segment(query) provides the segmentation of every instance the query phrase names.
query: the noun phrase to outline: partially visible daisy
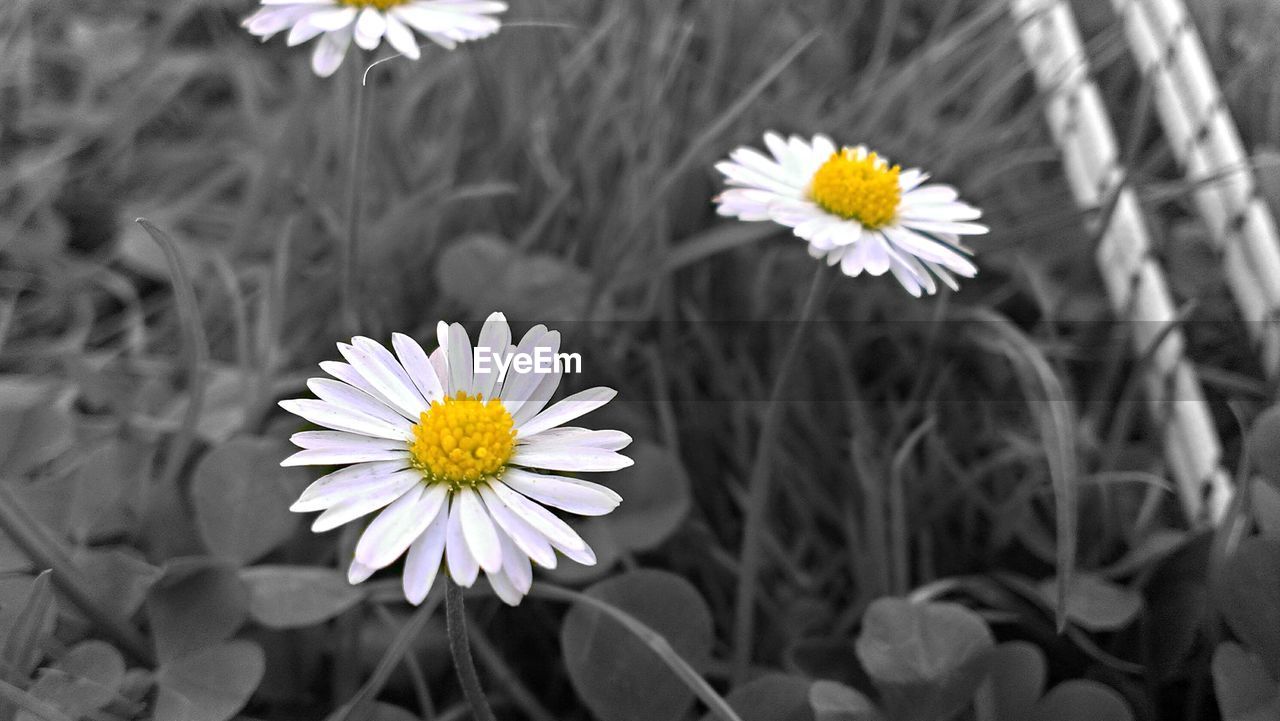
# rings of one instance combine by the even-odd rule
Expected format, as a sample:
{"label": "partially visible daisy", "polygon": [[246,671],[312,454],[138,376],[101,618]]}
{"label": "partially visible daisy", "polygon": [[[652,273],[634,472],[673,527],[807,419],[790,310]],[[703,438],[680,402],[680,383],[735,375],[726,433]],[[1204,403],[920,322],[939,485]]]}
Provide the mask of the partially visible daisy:
{"label": "partially visible daisy", "polygon": [[340,65],[352,40],[360,47],[369,50],[375,49],[384,36],[396,51],[414,60],[421,56],[413,31],[416,30],[444,48],[453,49],[457,43],[486,37],[498,31],[501,22],[494,16],[507,10],[507,3],[490,0],[261,0],[262,7],[242,23],[249,32],[265,40],[288,28],[287,44],[294,46],[321,35],[312,56],[312,69],[322,78],[332,75]]}
{"label": "partially visible daisy", "polygon": [[[495,593],[507,604],[517,605],[532,585],[532,563],[554,569],[558,552],[584,565],[595,564],[595,553],[573,529],[544,506],[586,516],[605,515],[617,507],[622,498],[604,485],[556,473],[610,472],[633,464],[619,452],[633,440],[621,431],[593,430],[563,425],[607,404],[617,393],[603,386],[585,390],[547,406],[561,379],[560,371],[518,372],[515,363],[501,382],[497,372],[474,372],[472,343],[461,324],[438,324],[439,348],[429,356],[409,335],[393,334],[393,351],[366,337],[337,347],[347,362],[322,362],[320,367],[334,378],[313,378],[307,384],[319,399],[283,400],[280,407],[329,430],[297,432],[291,440],[303,450],[284,460],[282,465],[346,466],[315,481],[290,508],[296,512],[323,511],[311,528],[321,533],[380,510],[360,537],[347,576],[356,584],[405,555],[403,590],[410,603],[421,604],[443,565],[458,584],[470,587],[483,569]],[[558,353],[560,334],[537,324],[516,344],[503,314],[493,313],[484,324],[475,348],[486,348],[491,355]]]}
{"label": "partially visible daisy", "polygon": [[793,135],[789,140],[771,132],[763,136],[772,158],[750,147],[741,147],[715,167],[726,176],[731,187],[716,198],[719,214],[747,221],[772,221],[792,228],[795,235],[809,242],[809,255],[839,265],[846,275],[891,273],[915,297],[938,290],[935,277],[954,289],[959,289],[954,275],[973,277],[978,270],[968,257],[973,253],[961,244],[960,236],[987,233],[988,227],[973,222],[981,217],[981,211],[958,200],[958,192],[946,185],[924,183],[930,176],[917,169],[904,170],[863,146],[838,148],[832,140],[820,134],[808,142]]}

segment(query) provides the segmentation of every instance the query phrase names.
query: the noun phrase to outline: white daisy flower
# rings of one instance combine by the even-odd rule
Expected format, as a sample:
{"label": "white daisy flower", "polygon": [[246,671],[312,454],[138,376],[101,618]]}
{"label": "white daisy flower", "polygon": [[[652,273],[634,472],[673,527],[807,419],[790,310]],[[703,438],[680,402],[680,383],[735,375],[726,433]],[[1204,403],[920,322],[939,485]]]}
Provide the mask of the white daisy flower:
{"label": "white daisy flower", "polygon": [[453,49],[457,43],[486,37],[498,31],[501,23],[494,16],[507,10],[507,3],[491,0],[261,0],[262,7],[242,23],[249,32],[265,40],[288,28],[287,44],[293,46],[320,36],[312,56],[312,67],[317,76],[328,77],[339,67],[352,40],[365,50],[374,50],[384,37],[396,51],[416,61],[421,55],[413,31],[417,31],[444,48]]}
{"label": "white daisy flower", "polygon": [[[515,362],[501,381],[496,370],[479,374],[473,367],[473,347],[462,324],[438,324],[439,349],[429,356],[413,338],[394,333],[391,351],[371,339],[359,337],[337,347],[347,362],[322,362],[320,367],[334,378],[313,378],[307,385],[319,398],[281,401],[282,408],[328,430],[299,432],[291,440],[303,450],[285,459],[281,465],[345,465],[311,484],[291,507],[294,512],[323,511],[311,528],[321,533],[380,510],[359,539],[347,577],[358,584],[406,554],[402,587],[410,603],[422,603],[443,564],[457,584],[470,587],[482,569],[497,595],[508,604],[517,605],[533,583],[531,561],[549,569],[557,565],[556,551],[581,564],[595,564],[595,553],[573,529],[544,506],[586,516],[605,515],[617,507],[622,497],[603,485],[555,473],[610,472],[632,465],[631,459],[618,453],[633,440],[625,432],[568,427],[563,425],[607,404],[617,393],[605,387],[590,388],[547,406],[560,381],[560,370],[520,372]],[[559,352],[560,334],[538,324],[514,344],[504,315],[495,312],[484,324],[476,344],[494,358]]]}
{"label": "white daisy flower", "polygon": [[959,236],[988,233],[988,227],[973,222],[981,217],[980,210],[957,200],[959,194],[947,185],[925,184],[929,176],[917,169],[904,170],[863,146],[838,148],[830,138],[819,134],[809,142],[793,135],[789,140],[771,132],[763,136],[772,158],[750,147],[741,147],[715,167],[726,176],[730,187],[716,198],[719,214],[747,221],[772,221],[792,228],[795,235],[809,242],[809,255],[840,266],[845,275],[856,276],[864,271],[877,276],[889,270],[914,297],[937,292],[935,276],[954,289],[959,289],[954,275],[973,277],[978,272]]}

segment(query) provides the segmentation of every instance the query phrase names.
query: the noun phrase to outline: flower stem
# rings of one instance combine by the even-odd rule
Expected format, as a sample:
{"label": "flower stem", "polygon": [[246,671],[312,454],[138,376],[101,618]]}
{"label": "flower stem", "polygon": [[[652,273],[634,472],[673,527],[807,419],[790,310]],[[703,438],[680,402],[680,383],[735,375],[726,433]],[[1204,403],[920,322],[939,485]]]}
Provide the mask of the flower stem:
{"label": "flower stem", "polygon": [[825,293],[830,270],[819,261],[797,323],[775,376],[757,444],[748,484],[743,533],[739,556],[732,669],[735,685],[745,681],[752,655],[757,578],[761,559],[761,540],[772,477],[771,469],[772,453],[782,419],[784,407],[782,396],[801,352],[808,328]]}
{"label": "flower stem", "polygon": [[344,332],[353,335],[359,331],[360,324],[358,279],[359,249],[359,237],[362,209],[362,191],[368,140],[369,109],[373,105],[365,96],[363,63],[354,63],[355,72],[352,76],[351,104],[354,120],[348,140],[349,144],[346,231],[340,250],[340,317]]}
{"label": "flower stem", "polygon": [[475,721],[495,721],[495,717],[485,698],[472,657],[466,624],[463,593],[461,589],[452,578],[446,577],[445,601],[446,609],[446,622],[449,645],[459,680]]}

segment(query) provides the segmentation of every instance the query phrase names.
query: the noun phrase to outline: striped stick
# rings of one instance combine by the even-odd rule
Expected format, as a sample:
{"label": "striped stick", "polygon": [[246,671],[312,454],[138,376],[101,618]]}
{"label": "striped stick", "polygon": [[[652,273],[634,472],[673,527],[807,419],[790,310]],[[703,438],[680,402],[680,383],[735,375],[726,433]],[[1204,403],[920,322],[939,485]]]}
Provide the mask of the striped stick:
{"label": "striped stick", "polygon": [[1276,322],[1280,305],[1280,239],[1273,216],[1257,192],[1257,184],[1236,127],[1218,85],[1195,26],[1181,0],[1111,0],[1122,20],[1131,51],[1153,86],[1157,112],[1174,153],[1196,191],[1192,194],[1199,212],[1222,259],[1229,287],[1258,349],[1267,378],[1274,381],[1280,373],[1280,325]]}
{"label": "striped stick", "polygon": [[1151,415],[1161,427],[1166,458],[1178,487],[1180,499],[1188,517],[1197,523],[1218,523],[1231,498],[1231,486],[1221,466],[1221,446],[1196,375],[1184,355],[1185,341],[1179,328],[1169,328],[1176,320],[1175,307],[1163,272],[1152,256],[1150,235],[1134,190],[1124,184],[1116,139],[1096,85],[1089,78],[1087,58],[1070,7],[1060,0],[1012,0],[1011,7],[1024,51],[1041,91],[1047,95],[1046,115],[1053,136],[1062,154],[1065,173],[1078,206],[1095,213],[1093,230],[1101,237],[1095,256],[1115,313],[1132,322],[1133,352],[1139,356],[1152,353],[1143,381]]}

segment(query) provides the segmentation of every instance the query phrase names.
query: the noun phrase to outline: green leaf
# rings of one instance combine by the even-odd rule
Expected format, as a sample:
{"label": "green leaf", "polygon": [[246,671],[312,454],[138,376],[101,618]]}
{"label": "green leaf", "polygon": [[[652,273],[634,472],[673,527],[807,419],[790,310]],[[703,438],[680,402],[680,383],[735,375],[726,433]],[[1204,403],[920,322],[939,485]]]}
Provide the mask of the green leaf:
{"label": "green leaf", "polygon": [[[33,696],[57,708],[73,718],[81,718],[105,707],[116,698],[125,678],[126,670],[124,659],[114,647],[99,641],[86,641],[74,647],[49,668],[42,670],[36,682],[29,690]],[[28,712],[19,713],[17,721],[35,721],[36,717]]]}
{"label": "green leaf", "polygon": [[[600,721],[647,721],[678,718],[687,713],[693,702],[693,693],[641,640],[614,619],[595,609],[577,603],[564,618],[560,640],[569,677],[578,695]],[[608,579],[588,589],[586,593],[619,608],[662,635],[674,650],[695,669],[704,669],[709,660],[713,634],[711,613],[695,588],[686,581],[670,573],[654,570],[638,570]]]}
{"label": "green leaf", "polygon": [[[1066,596],[1066,614],[1069,620],[1092,632],[1112,631],[1125,627],[1134,620],[1142,609],[1142,599],[1139,594],[1126,588],[1109,582],[1095,574],[1079,572],[1071,579]],[[1039,591],[1051,608],[1056,606],[1058,582],[1055,578],[1040,583]]]}
{"label": "green leaf", "polygon": [[681,462],[669,449],[641,439],[625,451],[635,462],[632,466],[610,474],[604,481],[623,497],[624,501],[614,512],[600,519],[609,528],[621,549],[632,551],[646,551],[654,549],[672,535],[687,517],[692,503],[689,478]]}
{"label": "green leaf", "polygon": [[344,575],[331,569],[299,566],[264,566],[242,569],[239,576],[249,590],[249,614],[258,624],[275,629],[299,628],[315,625],[331,619],[358,604],[364,596],[363,590],[348,583]]}
{"label": "green leaf", "polygon": [[44,655],[45,647],[52,633],[56,620],[57,611],[51,585],[51,571],[44,571],[33,579],[20,606],[13,604],[19,609],[10,622],[6,624],[3,644],[0,648],[0,660],[3,664],[0,668],[12,669],[10,681],[17,683],[29,676]]}
{"label": "green leaf", "polygon": [[1261,474],[1274,485],[1280,488],[1280,405],[1275,405],[1265,411],[1256,419],[1247,439],[1247,449],[1251,461]]}
{"label": "green leaf", "polygon": [[600,308],[588,308],[592,279],[585,270],[553,255],[523,252],[505,240],[491,235],[473,235],[453,243],[442,253],[437,266],[437,283],[446,296],[463,305],[478,317],[500,308],[515,309],[530,317],[551,318],[566,321],[590,318],[599,319],[605,314]]}
{"label": "green leaf", "polygon": [[1273,678],[1280,678],[1280,539],[1255,536],[1243,541],[1235,554],[1226,561],[1215,584],[1215,598],[1218,607],[1236,636],[1260,656]]}
{"label": "green leaf", "polygon": [[19,476],[37,466],[55,459],[72,446],[74,424],[70,414],[63,404],[55,402],[58,388],[50,382],[25,376],[0,376],[0,469],[6,477]]}
{"label": "green leaf", "polygon": [[997,645],[988,656],[989,676],[992,694],[994,721],[1023,721],[1043,692],[1046,680],[1047,664],[1043,652],[1035,645],[1022,641],[1013,641]]}
{"label": "green leaf", "polygon": [[100,549],[88,548],[78,548],[73,553],[73,559],[94,596],[102,606],[112,609],[118,617],[128,618],[138,611],[143,603],[150,588],[161,576],[161,570],[119,548]]}
{"label": "green leaf", "polygon": [[985,672],[984,659],[994,643],[991,633],[983,619],[965,607],[950,603],[917,603],[897,598],[881,598],[871,604],[864,615],[862,629],[855,646],[859,658],[881,694],[883,704],[890,717],[900,721],[931,721],[952,716],[968,705]]}
{"label": "green leaf", "polygon": [[1251,498],[1254,516],[1261,532],[1265,535],[1272,537],[1280,537],[1280,486],[1274,485],[1261,480],[1254,480],[1251,489],[1252,493]]}
{"label": "green leaf", "polygon": [[1090,680],[1071,680],[1056,686],[1038,703],[1027,717],[1025,721],[1133,721],[1133,715],[1124,699],[1113,689]]}
{"label": "green leaf", "polygon": [[820,680],[812,684],[809,693],[809,701],[815,721],[881,721],[881,715],[873,703],[859,691],[838,682]]}
{"label": "green leaf", "polygon": [[310,478],[304,469],[279,467],[280,462],[291,450],[275,439],[237,438],[219,446],[204,456],[195,469],[192,493],[200,535],[207,546],[216,555],[247,565],[269,553],[289,538],[297,528],[299,517],[287,510]]}
{"label": "green leaf", "polygon": [[248,594],[234,566],[203,558],[186,558],[171,562],[164,568],[164,575],[150,590],[146,604],[157,649],[161,662],[177,659],[215,645],[229,637],[244,623],[247,614]]}
{"label": "green leaf", "polygon": [[1224,642],[1215,649],[1212,662],[1212,671],[1219,709],[1224,721],[1274,721],[1280,717],[1280,685],[1268,673],[1259,657],[1233,642]]}
{"label": "green leaf", "polygon": [[155,677],[159,688],[156,702],[155,719],[184,719],[188,721],[227,721],[243,708],[260,682],[265,670],[264,654],[259,647],[249,641],[235,641],[211,647],[162,664]]}
{"label": "green leaf", "polygon": [[[810,689],[812,682],[804,678],[778,673],[771,673],[746,683],[732,691],[725,699],[731,708],[745,721],[815,721],[814,711],[810,703]],[[700,721],[719,721],[717,716],[707,712]]]}

